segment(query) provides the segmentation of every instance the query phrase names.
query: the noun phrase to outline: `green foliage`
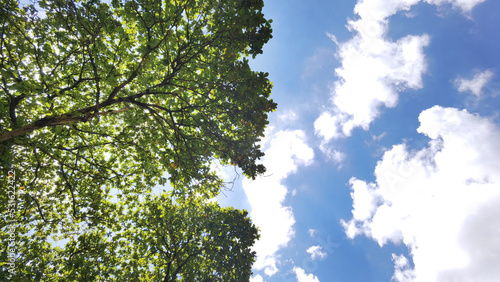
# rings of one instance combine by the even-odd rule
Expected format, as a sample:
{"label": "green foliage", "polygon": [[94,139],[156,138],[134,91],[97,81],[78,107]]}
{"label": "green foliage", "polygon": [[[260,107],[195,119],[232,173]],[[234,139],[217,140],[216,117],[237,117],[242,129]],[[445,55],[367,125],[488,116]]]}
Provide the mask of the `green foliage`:
{"label": "green foliage", "polygon": [[225,163],[238,165],[247,176],[254,177],[265,169],[254,162],[263,155],[257,144],[267,123],[267,113],[277,107],[269,97],[272,88],[266,73],[251,71],[245,56],[261,54],[263,44],[271,38],[270,21],[266,21],[261,13],[262,1],[151,1],[112,1],[112,6],[98,1],[45,1],[37,3],[44,9],[45,16],[40,18],[32,5],[19,9],[14,1],[7,1],[2,8],[1,69],[2,87],[0,106],[0,140],[3,151],[14,151],[10,158],[4,152],[2,165],[30,165],[28,171],[39,170],[38,176],[25,175],[25,182],[35,187],[62,173],[60,167],[65,167],[67,175],[74,179],[91,179],[98,186],[112,183],[113,187],[135,186],[141,188],[162,180],[163,173],[167,170],[173,183],[191,184],[194,180],[216,183],[213,176],[208,178],[208,162],[216,157]]}
{"label": "green foliage", "polygon": [[[126,249],[104,233],[124,223],[120,211],[129,215],[131,204],[148,194],[155,185],[170,182],[175,197],[197,194],[214,197],[224,185],[209,167],[214,159],[240,167],[246,176],[254,178],[266,170],[257,162],[263,155],[258,143],[268,122],[266,115],[278,106],[270,98],[272,85],[266,73],[251,71],[247,57],[262,54],[262,47],[271,37],[270,21],[262,15],[263,0],[231,0],[225,1],[203,0],[143,0],[102,2],[98,0],[40,0],[21,7],[16,0],[3,0],[0,4],[0,167],[3,178],[10,169],[16,172],[16,187],[24,187],[16,199],[17,231],[22,241],[20,254],[25,260],[25,274],[46,276],[50,272],[66,274],[85,281],[105,274],[113,264],[123,263],[114,251]],[[64,250],[54,251],[49,242],[55,236],[70,241]],[[77,232],[83,222],[94,228],[74,241],[69,234]],[[160,277],[137,268],[134,272],[141,277]],[[1,208],[8,202],[6,190],[0,190]],[[0,230],[5,237],[8,223],[2,220]],[[152,207],[140,205],[146,210],[135,210],[139,213],[153,212]],[[137,247],[136,252],[148,253],[147,247]],[[213,222],[212,227],[223,232],[224,227]],[[194,268],[188,277],[198,277]],[[101,260],[111,261],[108,266],[100,264]],[[164,269],[158,267],[158,273],[167,275]],[[112,201],[117,194],[120,202]],[[147,226],[137,220],[136,225]],[[123,240],[136,238],[131,235]]]}
{"label": "green foliage", "polygon": [[[233,281],[248,281],[251,274],[251,267],[255,254],[249,249],[258,237],[256,228],[251,224],[246,211],[241,211],[230,208],[220,208],[216,203],[205,203],[203,198],[189,198],[179,204],[174,204],[168,195],[164,194],[151,200],[147,199],[136,211],[130,212],[127,216],[127,221],[134,227],[121,232],[118,237],[124,236],[119,245],[129,256],[128,268],[121,267],[126,277],[137,277],[137,280],[147,276],[146,281],[165,279],[170,282],[176,280],[183,281]],[[153,267],[147,265],[152,263]]]}
{"label": "green foliage", "polygon": [[[75,230],[56,236],[43,233],[20,235],[18,241],[18,249],[23,255],[19,257],[16,263],[16,274],[12,277],[12,281],[181,281],[248,281],[252,273],[251,267],[256,255],[250,248],[258,238],[258,231],[247,216],[247,212],[228,208],[222,208],[215,203],[208,202],[207,198],[193,195],[185,200],[173,200],[171,194],[164,193],[157,196],[148,196],[141,202],[126,202],[115,204],[110,213],[112,220],[86,225],[84,230]],[[50,242],[55,239],[66,241],[62,247]]]}

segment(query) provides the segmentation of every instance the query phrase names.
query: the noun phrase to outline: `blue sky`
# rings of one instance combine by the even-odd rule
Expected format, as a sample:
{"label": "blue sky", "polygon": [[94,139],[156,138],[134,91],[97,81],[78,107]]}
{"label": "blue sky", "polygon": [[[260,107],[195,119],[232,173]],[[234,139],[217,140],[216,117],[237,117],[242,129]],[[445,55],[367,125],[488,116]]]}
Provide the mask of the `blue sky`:
{"label": "blue sky", "polygon": [[[500,218],[500,63],[499,2],[491,0],[397,0],[319,1],[274,0],[265,2],[264,14],[273,20],[273,39],[264,47],[264,53],[251,62],[255,70],[268,72],[274,84],[273,97],[279,104],[278,111],[271,115],[269,128],[262,143],[266,153],[263,163],[269,168],[266,175],[254,181],[238,178],[232,190],[218,197],[219,203],[249,210],[253,221],[261,229],[261,238],[255,247],[258,256],[252,281],[445,281],[500,281]],[[218,168],[221,174],[229,179],[235,175],[231,168]]]}

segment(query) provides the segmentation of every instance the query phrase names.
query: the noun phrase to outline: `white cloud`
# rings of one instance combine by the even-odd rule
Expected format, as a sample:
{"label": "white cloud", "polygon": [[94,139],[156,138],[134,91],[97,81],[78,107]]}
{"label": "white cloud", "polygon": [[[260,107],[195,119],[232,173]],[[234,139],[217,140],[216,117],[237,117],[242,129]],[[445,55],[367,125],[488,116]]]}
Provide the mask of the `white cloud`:
{"label": "white cloud", "polygon": [[315,236],[314,235],[319,231],[315,229],[313,229],[312,228],[308,230],[308,234],[309,234],[311,238]]}
{"label": "white cloud", "polygon": [[263,277],[260,275],[258,275],[250,278],[250,282],[264,282]]}
{"label": "white cloud", "polygon": [[293,111],[291,110],[289,110],[278,116],[278,118],[281,122],[288,123],[296,121],[298,119],[298,115]]}
{"label": "white cloud", "polygon": [[311,274],[306,274],[306,273],[303,268],[295,267],[294,270],[298,282],[319,282],[319,280],[315,275]]}
{"label": "white cloud", "polygon": [[346,157],[346,154],[342,152],[337,150],[333,150],[331,153],[330,157],[337,163],[340,163],[344,161]]}
{"label": "white cloud", "polygon": [[299,166],[306,166],[311,164],[314,156],[313,150],[305,143],[305,132],[298,130],[294,131],[280,131],[276,133],[268,139],[269,147],[265,152],[265,156],[263,162],[267,169],[266,175],[255,180],[243,179],[243,188],[246,194],[251,207],[251,211],[250,215],[254,224],[258,226],[260,230],[261,238],[255,244],[254,249],[257,253],[257,259],[254,266],[257,270],[263,269],[266,274],[270,276],[274,275],[278,270],[277,266],[279,259],[276,253],[278,250],[286,246],[294,234],[293,226],[295,221],[291,207],[282,205],[289,190],[281,182],[289,175],[295,172]]}
{"label": "white cloud", "polygon": [[356,219],[363,220],[371,217],[377,206],[379,201],[378,196],[376,192],[376,186],[370,183],[367,184],[366,182],[352,178],[349,182],[353,191],[351,192],[351,196],[354,200],[353,205],[353,215]]}
{"label": "white cloud", "polygon": [[470,14],[470,13],[475,6],[486,1],[487,0],[426,0],[426,2],[430,4],[441,5],[446,3],[450,4],[454,7],[460,9],[465,14]]}
{"label": "white cloud", "polygon": [[493,78],[493,72],[489,70],[485,70],[474,75],[472,79],[468,80],[460,77],[455,80],[455,84],[459,92],[470,92],[475,95],[479,97],[482,93],[482,90],[485,85]]}
{"label": "white cloud", "polygon": [[320,149],[323,153],[325,155],[331,160],[335,163],[338,164],[338,168],[342,168],[342,164],[345,159],[347,155],[343,152],[340,151],[333,148],[333,146],[325,141],[323,141],[320,145]]}
{"label": "white cloud", "polygon": [[335,35],[331,33],[327,32],[326,33],[327,37],[331,39],[329,40],[332,40],[338,47],[339,43],[339,42]]}
{"label": "white cloud", "polygon": [[312,260],[320,259],[321,260],[327,257],[327,253],[323,251],[322,247],[318,245],[314,246],[312,246],[305,251],[310,254]]}
{"label": "white cloud", "polygon": [[422,87],[422,75],[426,70],[426,63],[422,49],[430,43],[428,35],[416,36],[406,36],[395,42],[385,37],[389,26],[386,17],[393,12],[383,9],[388,2],[378,3],[374,1],[357,3],[355,11],[361,18],[355,21],[351,19],[348,23],[348,28],[355,33],[354,37],[346,42],[340,43],[338,53],[342,66],[336,69],[336,74],[339,79],[335,84],[332,93],[333,108],[328,112],[322,113],[315,123],[316,132],[326,140],[343,136],[349,136],[355,127],[361,127],[366,130],[372,121],[379,116],[381,106],[394,107],[398,100],[398,91],[407,88],[417,89]]}
{"label": "white cloud", "polygon": [[[346,27],[355,34],[346,42],[335,42],[340,47],[337,55],[341,62],[341,67],[336,69],[336,75],[338,79],[332,90],[332,108],[322,113],[314,124],[316,134],[320,136],[326,141],[332,139],[351,135],[353,129],[360,127],[367,130],[372,122],[380,116],[382,107],[392,108],[396,106],[398,101],[398,93],[407,89],[418,89],[423,86],[422,75],[426,72],[427,66],[423,49],[430,43],[430,37],[426,35],[409,35],[394,41],[387,37],[389,22],[388,18],[400,11],[407,11],[421,0],[359,0],[355,7],[354,11],[360,18],[356,20],[349,20]],[[469,1],[465,0],[426,0],[427,3],[439,5],[449,3],[466,13],[484,0]]]}
{"label": "white cloud", "polygon": [[400,11],[407,11],[414,5],[421,1],[419,0],[359,0],[356,5],[354,9],[355,13],[359,15],[362,18],[369,20],[378,21],[382,21],[386,20],[389,16],[393,15]]}
{"label": "white cloud", "polygon": [[372,135],[372,140],[376,141],[380,141],[381,139],[387,135],[387,132],[384,132],[378,135]]}
{"label": "white cloud", "polygon": [[315,133],[320,136],[327,141],[328,141],[333,138],[337,138],[341,136],[340,132],[337,128],[337,126],[340,122],[339,117],[334,115],[327,112],[323,112],[316,120],[314,123]]}
{"label": "white cloud", "polygon": [[386,152],[375,168],[376,183],[369,183],[353,178],[350,182],[353,200],[353,217],[349,222],[342,221],[347,235],[351,238],[361,234],[376,240],[381,246],[388,242],[403,243],[409,248],[414,264],[413,270],[403,256],[394,256],[395,267],[394,280],[401,281],[449,282],[456,281],[500,281],[500,229],[500,145],[500,129],[488,119],[470,113],[464,110],[436,106],[422,112],[419,117],[420,125],[417,131],[431,138],[427,147],[416,151],[411,151],[403,144],[395,146]]}
{"label": "white cloud", "polygon": [[394,263],[394,274],[392,278],[392,280],[403,282],[410,282],[414,280],[415,278],[415,274],[413,269],[411,269],[408,259],[403,255],[398,256],[394,254],[392,254],[392,259]]}
{"label": "white cloud", "polygon": [[362,17],[377,20],[385,19],[395,14],[400,11],[409,11],[411,7],[421,2],[423,2],[434,5],[438,5],[451,4],[454,8],[459,9],[464,13],[470,13],[475,6],[486,1],[487,0],[426,0],[422,1],[418,0],[358,0],[354,11]]}

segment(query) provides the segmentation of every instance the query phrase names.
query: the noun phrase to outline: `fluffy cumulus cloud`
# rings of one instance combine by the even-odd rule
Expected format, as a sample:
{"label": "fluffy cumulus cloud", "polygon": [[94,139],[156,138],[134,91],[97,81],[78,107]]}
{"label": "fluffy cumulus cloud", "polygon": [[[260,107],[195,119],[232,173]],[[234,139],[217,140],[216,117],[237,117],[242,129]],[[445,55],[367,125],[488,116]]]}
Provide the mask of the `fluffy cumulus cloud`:
{"label": "fluffy cumulus cloud", "polygon": [[353,202],[353,218],[347,222],[342,221],[346,234],[351,238],[362,235],[372,238],[382,245],[388,242],[403,243],[408,246],[414,266],[411,266],[408,259],[401,255],[392,255],[395,266],[394,279],[398,281],[452,282],[457,281],[500,281],[500,216],[500,146],[500,129],[489,119],[472,114],[464,110],[436,106],[422,112],[419,117],[420,125],[418,132],[430,138],[428,146],[419,150],[410,150],[403,144],[397,145],[385,153],[375,168],[376,183],[369,183],[354,178],[350,180]]}
{"label": "fluffy cumulus cloud", "polygon": [[459,92],[469,92],[479,97],[482,93],[483,88],[493,77],[493,72],[489,70],[484,70],[486,71],[479,72],[472,77],[472,79],[467,79],[459,77],[455,80],[455,84]]}
{"label": "fluffy cumulus cloud", "polygon": [[311,274],[307,274],[304,269],[303,269],[299,267],[296,267],[293,269],[294,271],[298,282],[319,282],[319,280],[315,275]]}
{"label": "fluffy cumulus cloud", "polygon": [[321,260],[327,257],[327,253],[324,251],[323,250],[321,246],[318,245],[312,246],[305,251],[310,254],[312,260],[320,259]]}
{"label": "fluffy cumulus cloud", "polygon": [[381,106],[394,107],[398,100],[398,90],[405,88],[422,88],[422,75],[426,69],[425,57],[423,53],[423,48],[429,44],[429,39],[428,35],[414,36],[407,36],[396,41],[392,41],[386,37],[388,26],[387,17],[406,6],[411,6],[411,3],[403,5],[401,1],[360,1],[355,8],[355,13],[361,18],[348,21],[348,28],[356,34],[349,41],[340,43],[338,53],[342,66],[336,69],[338,79],[332,90],[333,108],[321,114],[314,124],[316,132],[326,140],[350,135],[353,128],[360,127],[367,129],[372,121],[379,116]]}
{"label": "fluffy cumulus cloud", "polygon": [[[348,21],[347,28],[354,33],[353,37],[345,42],[335,42],[339,47],[338,56],[341,62],[341,66],[335,70],[338,79],[333,88],[331,97],[333,104],[331,108],[321,114],[314,124],[316,134],[320,136],[327,141],[331,139],[350,135],[354,128],[360,127],[366,130],[370,125],[380,114],[383,107],[393,107],[397,105],[399,92],[408,89],[418,89],[423,86],[422,75],[426,72],[427,66],[424,51],[425,47],[430,43],[430,37],[426,35],[408,35],[395,41],[387,37],[389,23],[388,18],[400,11],[407,11],[421,0],[360,0],[356,5],[354,11],[360,18]],[[469,11],[483,0],[426,0],[427,3],[439,5],[449,3],[465,12]]]}
{"label": "fluffy cumulus cloud", "polygon": [[247,179],[243,180],[243,188],[246,194],[251,207],[250,215],[253,221],[260,229],[261,238],[255,244],[254,249],[257,253],[257,259],[254,266],[257,270],[263,270],[267,275],[272,276],[278,271],[279,256],[275,253],[280,249],[286,246],[294,234],[293,226],[295,221],[291,207],[285,206],[283,203],[288,192],[288,188],[281,183],[288,175],[295,172],[301,166],[305,166],[312,163],[314,154],[312,149],[305,143],[305,132],[298,130],[294,131],[280,131],[273,135],[267,139],[268,147],[265,151],[265,155],[263,162],[267,169],[266,175],[255,180],[251,180]]}

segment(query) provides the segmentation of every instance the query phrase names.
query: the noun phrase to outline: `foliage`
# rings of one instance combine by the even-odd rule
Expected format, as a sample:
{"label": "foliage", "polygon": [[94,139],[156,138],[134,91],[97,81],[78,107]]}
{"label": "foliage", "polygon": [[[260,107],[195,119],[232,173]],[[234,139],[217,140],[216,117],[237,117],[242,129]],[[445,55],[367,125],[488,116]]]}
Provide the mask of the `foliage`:
{"label": "foliage", "polygon": [[[57,266],[72,264],[75,270],[84,263],[96,269],[85,273],[104,273],[97,262],[121,263],[114,250],[126,250],[104,235],[123,223],[119,212],[136,203],[156,185],[170,183],[175,197],[197,194],[206,198],[215,196],[224,184],[209,168],[214,159],[240,167],[245,175],[253,178],[266,170],[256,161],[263,156],[258,143],[268,122],[267,113],[276,109],[276,104],[269,98],[272,86],[266,73],[251,71],[247,57],[258,55],[271,36],[270,20],[263,18],[263,0],[141,0],[101,2],[97,0],[41,0],[22,6],[16,0],[3,0],[0,5],[0,169],[4,178],[9,170],[14,170],[16,189],[24,188],[15,200],[16,233],[22,240],[20,255],[25,261],[25,273],[46,276],[49,269],[58,274]],[[93,229],[68,243],[66,249],[57,251],[55,256],[49,238],[76,233],[84,222]],[[73,262],[79,255],[66,253],[73,244],[80,254],[88,254],[84,261]],[[2,189],[0,195],[3,219],[8,218],[3,208],[8,201],[8,194]],[[0,230],[4,239],[9,224],[2,219]],[[136,251],[145,254],[149,251],[145,247]],[[133,273],[147,273],[145,269]],[[214,223],[213,228],[224,228]]]}
{"label": "foliage", "polygon": [[265,170],[254,162],[263,155],[257,144],[267,123],[267,112],[275,109],[276,104],[269,99],[271,85],[265,73],[251,71],[245,56],[261,54],[263,45],[270,37],[270,24],[260,12],[263,4],[261,0],[203,1],[112,1],[112,6],[96,1],[43,0],[37,3],[44,9],[45,17],[39,17],[33,6],[19,8],[10,0],[2,6],[1,70],[2,88],[0,136],[4,152],[11,152],[9,159],[5,155],[2,164],[23,167],[26,186],[31,187],[47,186],[64,187],[76,183],[65,183],[64,178],[91,183],[95,186],[130,187],[140,189],[164,180],[164,171],[168,172],[174,185],[213,180],[209,175],[208,163],[214,158],[239,166],[247,176],[254,177]]}
{"label": "foliage", "polygon": [[[78,230],[58,236],[43,233],[22,235],[19,244],[19,249],[22,254],[16,263],[17,273],[11,278],[15,281],[181,281],[248,281],[251,274],[251,266],[254,261],[255,253],[249,249],[258,237],[258,231],[247,216],[247,212],[228,208],[222,208],[215,203],[209,203],[205,197],[192,196],[184,200],[173,200],[171,194],[163,193],[156,196],[148,196],[139,203],[122,202],[115,205],[115,209],[111,212],[114,220],[86,226],[84,231]],[[53,239],[66,240],[65,246],[54,246]]]}

